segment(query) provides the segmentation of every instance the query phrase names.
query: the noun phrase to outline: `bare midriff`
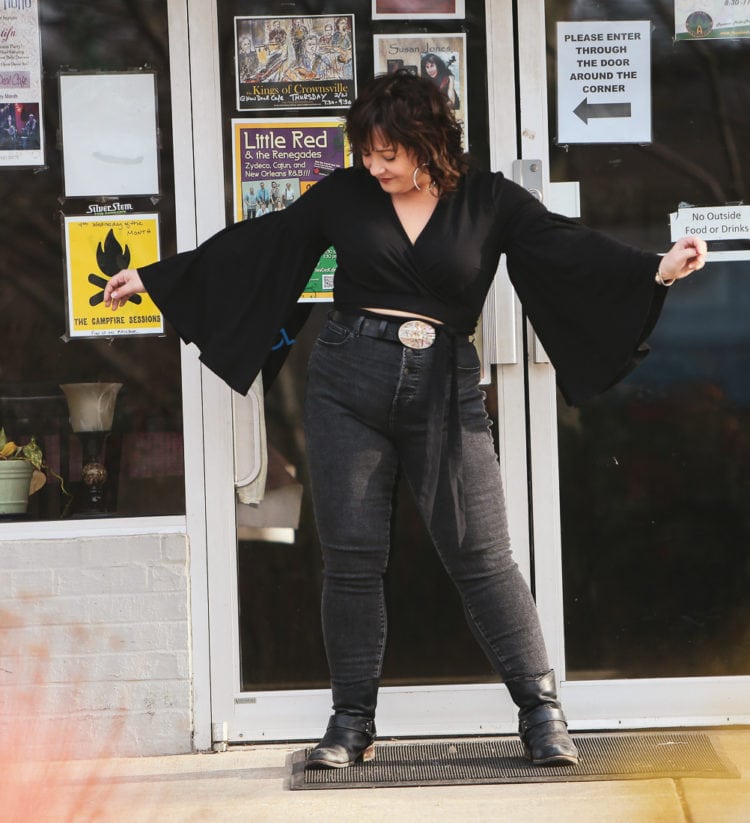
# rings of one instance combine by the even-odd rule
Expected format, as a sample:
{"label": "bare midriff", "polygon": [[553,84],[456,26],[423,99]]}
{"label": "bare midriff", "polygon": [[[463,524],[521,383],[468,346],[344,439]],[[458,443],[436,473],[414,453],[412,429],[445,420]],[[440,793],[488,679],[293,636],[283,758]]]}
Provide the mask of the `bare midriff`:
{"label": "bare midriff", "polygon": [[365,311],[383,315],[414,318],[421,319],[437,325],[442,325],[442,321],[436,319],[432,317],[410,312],[406,312],[398,310],[377,308],[365,307]]}

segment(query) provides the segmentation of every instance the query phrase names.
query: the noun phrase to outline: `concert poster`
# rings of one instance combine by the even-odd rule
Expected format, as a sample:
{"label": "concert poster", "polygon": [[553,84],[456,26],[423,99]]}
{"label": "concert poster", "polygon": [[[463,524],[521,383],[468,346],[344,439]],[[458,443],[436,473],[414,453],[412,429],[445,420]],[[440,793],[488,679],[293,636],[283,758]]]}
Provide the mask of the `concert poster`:
{"label": "concert poster", "polygon": [[[352,166],[352,159],[342,117],[294,119],[290,118],[258,119],[236,119],[232,120],[233,136],[234,185],[234,221],[260,218],[269,213],[283,210],[292,204],[312,186],[337,169]],[[331,301],[333,293],[333,281],[336,265],[335,251],[331,248],[323,254],[300,299],[304,301]]]}
{"label": "concert poster", "polygon": [[38,0],[24,0],[23,4],[4,2],[0,8],[0,166],[17,167],[44,166],[44,154],[42,106],[42,75]]}
{"label": "concert poster", "polygon": [[347,109],[356,97],[354,14],[290,16],[251,16],[235,17],[235,43],[238,111],[259,111],[312,108]]}
{"label": "concert poster", "polygon": [[466,35],[461,33],[451,34],[377,34],[373,36],[374,47],[375,75],[404,69],[422,77],[430,78],[443,92],[453,107],[457,120],[462,123],[464,147],[468,151],[468,132],[466,66]]}
{"label": "concert poster", "polygon": [[[155,213],[128,213],[118,214],[108,211],[123,204],[109,204],[101,207],[93,206],[89,215],[63,217],[66,259],[67,332],[65,339],[128,335],[160,335],[164,333],[164,318],[148,294],[132,295],[120,311],[114,312],[103,303],[104,289],[111,276],[124,268],[136,268],[159,260],[159,216]],[[96,213],[99,207],[106,212],[102,214]]]}

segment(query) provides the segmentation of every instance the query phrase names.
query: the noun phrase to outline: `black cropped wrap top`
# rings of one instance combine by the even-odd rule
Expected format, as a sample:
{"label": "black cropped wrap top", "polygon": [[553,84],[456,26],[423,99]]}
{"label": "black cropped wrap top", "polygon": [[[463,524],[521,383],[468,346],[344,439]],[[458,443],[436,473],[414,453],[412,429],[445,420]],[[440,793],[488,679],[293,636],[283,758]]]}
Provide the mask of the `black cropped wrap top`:
{"label": "black cropped wrap top", "polygon": [[192,250],[139,269],[148,292],[183,339],[199,346],[202,361],[237,391],[244,394],[261,368],[323,251],[333,245],[337,255],[334,299],[337,307],[346,310],[364,307],[391,309],[432,316],[462,333],[473,332],[501,256],[505,252],[511,281],[553,365],[561,391],[568,403],[578,403],[606,389],[627,373],[645,352],[644,341],[658,316],[667,289],[654,283],[659,256],[624,244],[548,210],[522,188],[498,173],[471,170],[464,176],[458,190],[441,199],[415,243],[410,242],[396,214],[390,197],[366,170],[357,168],[335,171],[284,210],[231,225]]}

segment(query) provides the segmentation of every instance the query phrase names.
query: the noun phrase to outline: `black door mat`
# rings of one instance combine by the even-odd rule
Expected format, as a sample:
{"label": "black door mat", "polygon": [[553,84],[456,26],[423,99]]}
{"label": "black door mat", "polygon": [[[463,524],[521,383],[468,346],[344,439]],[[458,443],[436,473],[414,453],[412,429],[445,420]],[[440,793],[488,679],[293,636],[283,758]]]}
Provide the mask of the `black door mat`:
{"label": "black door mat", "polygon": [[341,769],[304,769],[305,759],[311,748],[296,751],[292,757],[291,789],[362,788],[540,782],[558,782],[655,778],[664,777],[737,778],[739,774],[735,766],[726,759],[714,741],[704,732],[674,732],[604,733],[572,735],[580,752],[579,765],[542,767],[533,765],[523,757],[522,746],[518,738],[496,738],[464,739],[422,742],[377,742],[375,760]]}

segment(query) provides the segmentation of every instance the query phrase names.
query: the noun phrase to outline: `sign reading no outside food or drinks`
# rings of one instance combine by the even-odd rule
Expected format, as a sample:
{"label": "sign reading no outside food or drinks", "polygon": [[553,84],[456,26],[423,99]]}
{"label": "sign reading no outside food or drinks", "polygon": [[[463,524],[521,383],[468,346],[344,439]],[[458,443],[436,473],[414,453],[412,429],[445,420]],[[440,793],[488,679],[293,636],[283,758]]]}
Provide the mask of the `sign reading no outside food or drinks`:
{"label": "sign reading no outside food or drinks", "polygon": [[651,143],[651,59],[650,22],[642,20],[629,21],[559,22],[557,28],[558,63],[557,70],[558,92],[558,144],[597,143]]}

